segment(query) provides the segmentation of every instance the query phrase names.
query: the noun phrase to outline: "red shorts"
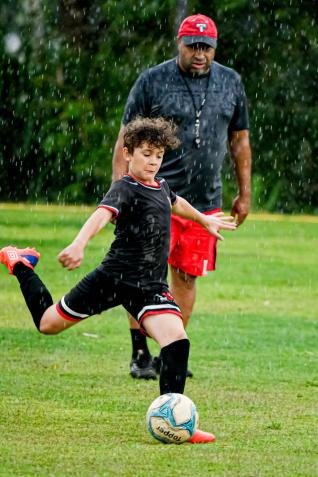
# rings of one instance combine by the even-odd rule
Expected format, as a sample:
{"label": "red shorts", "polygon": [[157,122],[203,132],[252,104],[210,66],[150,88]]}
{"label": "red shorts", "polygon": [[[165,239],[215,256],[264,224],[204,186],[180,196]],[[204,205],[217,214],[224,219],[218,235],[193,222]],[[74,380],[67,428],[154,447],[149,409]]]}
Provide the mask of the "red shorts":
{"label": "red shorts", "polygon": [[[215,269],[217,250],[217,238],[206,231],[202,226],[191,220],[182,218],[173,214],[171,221],[171,240],[170,247],[169,264],[178,269],[178,268],[190,275],[195,276],[202,276],[207,275],[207,272]],[[207,216],[222,210],[218,208],[204,213]]]}

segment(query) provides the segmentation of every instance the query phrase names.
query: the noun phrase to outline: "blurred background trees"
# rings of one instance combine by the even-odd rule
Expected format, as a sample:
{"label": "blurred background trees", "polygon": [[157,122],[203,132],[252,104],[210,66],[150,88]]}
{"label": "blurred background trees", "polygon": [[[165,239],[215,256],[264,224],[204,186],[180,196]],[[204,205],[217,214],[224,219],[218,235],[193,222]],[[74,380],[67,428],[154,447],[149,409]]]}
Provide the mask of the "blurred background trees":
{"label": "blurred background trees", "polygon": [[[97,203],[110,184],[112,151],[116,138],[127,94],[136,77],[144,68],[165,60],[176,54],[176,26],[184,16],[198,12],[211,16],[219,27],[218,61],[237,70],[243,77],[249,100],[254,163],[253,172],[253,207],[278,212],[318,212],[318,89],[316,84],[318,59],[317,36],[317,10],[315,2],[303,0],[271,1],[219,0],[215,1],[171,0],[133,2],[126,0],[8,0],[0,5],[0,62],[1,70],[0,93],[1,97],[0,114],[0,201],[24,200],[41,202],[80,203]],[[229,206],[235,188],[231,165],[229,160],[224,167],[225,189],[225,206]]]}

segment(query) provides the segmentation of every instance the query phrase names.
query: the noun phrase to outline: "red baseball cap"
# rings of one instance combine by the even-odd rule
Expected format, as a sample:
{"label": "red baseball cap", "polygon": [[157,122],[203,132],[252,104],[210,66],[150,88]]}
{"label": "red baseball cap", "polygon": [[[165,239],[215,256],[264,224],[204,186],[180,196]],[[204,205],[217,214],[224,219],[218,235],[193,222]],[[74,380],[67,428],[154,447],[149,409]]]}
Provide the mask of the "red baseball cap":
{"label": "red baseball cap", "polygon": [[217,29],[212,19],[204,15],[200,14],[196,14],[188,17],[184,19],[179,28],[178,34],[178,38],[182,38],[183,43],[187,46],[196,43],[204,43],[216,49],[217,43]]}

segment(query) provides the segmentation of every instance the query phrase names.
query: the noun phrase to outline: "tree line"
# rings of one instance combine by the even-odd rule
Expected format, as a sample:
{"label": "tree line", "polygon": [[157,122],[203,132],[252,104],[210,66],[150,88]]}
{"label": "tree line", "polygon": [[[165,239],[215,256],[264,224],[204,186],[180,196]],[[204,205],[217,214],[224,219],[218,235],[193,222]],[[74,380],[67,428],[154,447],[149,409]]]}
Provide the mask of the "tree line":
{"label": "tree line", "polygon": [[[216,60],[238,71],[242,76],[248,94],[253,152],[253,207],[278,212],[318,212],[318,178],[317,155],[318,146],[317,77],[318,53],[316,32],[318,11],[314,2],[305,0],[275,1],[224,0],[220,1],[141,1],[137,3],[126,0],[9,0],[0,6],[0,61],[1,69],[0,92],[1,97],[0,114],[0,200],[70,203],[97,203],[111,182],[111,157],[128,91],[139,73],[146,68],[176,55],[176,18],[197,12],[212,16],[220,32]],[[236,187],[229,159],[224,166],[224,200],[227,208]]]}

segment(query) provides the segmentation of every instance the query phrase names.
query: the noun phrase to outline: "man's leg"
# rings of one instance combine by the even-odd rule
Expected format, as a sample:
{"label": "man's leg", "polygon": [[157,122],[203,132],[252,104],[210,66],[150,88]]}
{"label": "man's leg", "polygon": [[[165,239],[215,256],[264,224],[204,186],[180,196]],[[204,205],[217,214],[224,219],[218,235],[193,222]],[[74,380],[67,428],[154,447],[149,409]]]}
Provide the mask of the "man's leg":
{"label": "man's leg", "polygon": [[146,336],[140,330],[138,322],[129,314],[128,315],[132,344],[132,355],[130,365],[130,373],[132,377],[140,379],[156,379],[156,372],[153,366],[152,359],[147,343]]}
{"label": "man's leg", "polygon": [[177,269],[170,265],[170,289],[172,294],[174,298],[181,310],[183,318],[184,327],[186,328],[188,322],[191,316],[195,302],[196,296],[196,277],[188,274],[179,269]]}

